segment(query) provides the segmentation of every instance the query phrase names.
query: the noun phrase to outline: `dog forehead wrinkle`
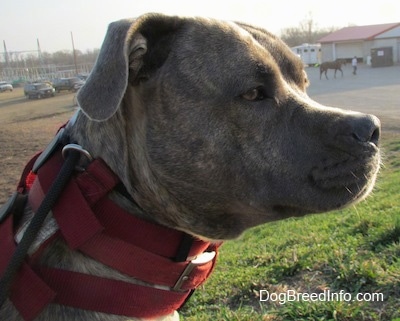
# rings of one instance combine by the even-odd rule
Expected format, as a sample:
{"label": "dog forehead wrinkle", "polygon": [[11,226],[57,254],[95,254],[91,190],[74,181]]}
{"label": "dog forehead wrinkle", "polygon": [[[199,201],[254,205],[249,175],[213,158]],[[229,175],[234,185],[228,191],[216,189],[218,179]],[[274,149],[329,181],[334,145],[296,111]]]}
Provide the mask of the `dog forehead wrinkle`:
{"label": "dog forehead wrinkle", "polygon": [[297,85],[304,86],[304,70],[302,61],[292,52],[286,44],[277,37],[266,30],[261,28],[238,22],[237,24],[242,28],[248,31],[255,40],[272,58],[276,63],[279,67],[279,70],[284,76],[288,81],[294,81]]}
{"label": "dog forehead wrinkle", "polygon": [[[231,99],[242,94],[248,90],[255,87],[264,85],[268,87],[279,87],[274,85],[278,80],[280,73],[279,68],[267,51],[248,35],[246,31],[242,31],[246,34],[246,41],[237,37],[229,46],[233,49],[229,51],[223,50],[219,50],[218,47],[221,42],[216,34],[212,36],[216,39],[208,39],[208,45],[207,56],[198,56],[199,49],[205,45],[194,39],[189,42],[177,43],[181,49],[175,58],[178,61],[174,72],[178,77],[180,81],[186,84],[187,92],[196,95],[200,92],[207,92],[202,99],[206,100],[212,96],[220,97],[221,101],[225,99]],[[236,71],[234,72],[226,73],[227,67]],[[243,52],[240,56],[233,53],[237,51]],[[220,37],[225,37],[225,34],[220,34]],[[198,77],[193,77],[194,73]],[[179,87],[178,83],[175,87]],[[241,29],[236,26],[236,29]]]}
{"label": "dog forehead wrinkle", "polygon": [[[282,49],[287,49],[285,45],[277,38],[266,31],[257,28],[257,32],[262,34],[262,36],[252,33],[240,25],[234,24],[239,32],[241,38],[247,45],[248,52],[250,53],[252,59],[255,61],[257,73],[260,77],[268,81],[267,84],[271,82],[277,81],[278,74],[286,81],[295,83],[303,89],[305,84],[304,69],[295,56],[294,59],[289,59],[286,55],[282,55],[277,48]],[[269,41],[264,41],[266,37]],[[272,76],[275,79],[271,79]]]}

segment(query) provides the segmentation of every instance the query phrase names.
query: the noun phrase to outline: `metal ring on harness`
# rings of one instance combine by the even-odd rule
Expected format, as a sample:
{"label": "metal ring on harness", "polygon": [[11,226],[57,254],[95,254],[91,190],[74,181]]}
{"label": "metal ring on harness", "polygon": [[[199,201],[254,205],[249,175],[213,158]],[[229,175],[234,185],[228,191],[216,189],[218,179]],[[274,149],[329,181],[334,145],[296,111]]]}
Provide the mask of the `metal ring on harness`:
{"label": "metal ring on harness", "polygon": [[73,150],[77,151],[86,157],[90,162],[93,161],[93,158],[90,153],[86,150],[82,148],[83,147],[77,144],[67,144],[69,145],[65,145],[62,150],[62,155],[64,159],[65,159],[69,150]]}

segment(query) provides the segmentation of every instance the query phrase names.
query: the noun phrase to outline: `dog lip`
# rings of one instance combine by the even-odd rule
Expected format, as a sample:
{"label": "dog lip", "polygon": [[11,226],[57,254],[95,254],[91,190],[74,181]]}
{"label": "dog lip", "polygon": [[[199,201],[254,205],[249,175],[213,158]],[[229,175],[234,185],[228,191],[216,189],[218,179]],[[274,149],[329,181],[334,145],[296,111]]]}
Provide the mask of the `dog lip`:
{"label": "dog lip", "polygon": [[316,168],[310,172],[309,178],[310,182],[315,186],[322,189],[341,189],[343,188],[350,189],[350,187],[355,187],[358,189],[366,184],[368,181],[367,171],[360,169],[356,167],[348,168],[338,168],[333,167],[329,168],[324,168],[322,169]]}
{"label": "dog lip", "polygon": [[292,215],[295,213],[300,215],[312,212],[312,210],[289,205],[275,205],[271,208],[275,211],[280,213],[281,214],[287,214]]}
{"label": "dog lip", "polygon": [[361,154],[369,154],[373,155],[379,152],[379,141],[358,141],[355,145],[354,138],[350,136],[342,135],[336,135],[336,141],[324,145],[329,149],[343,152],[343,153],[352,157],[357,157]]}
{"label": "dog lip", "polygon": [[[378,170],[379,166],[379,153],[378,150],[376,152],[366,151],[357,155],[357,156],[346,154],[340,158],[332,160],[323,159],[319,164],[312,167],[308,175],[309,179],[313,184],[320,185],[323,187],[324,183],[329,183],[326,185],[334,187],[334,183],[337,182],[337,187],[344,185],[355,183],[358,184],[368,181],[372,174]],[[371,149],[376,150],[375,145]],[[369,145],[374,145],[370,143],[365,143]]]}
{"label": "dog lip", "polygon": [[[323,203],[310,207],[304,206],[304,207],[288,205],[276,205],[272,206],[272,210],[279,215],[279,219],[291,217],[299,217],[304,216],[310,214],[314,214],[326,212],[334,210],[338,210],[345,207],[349,204],[354,202],[358,199],[357,197],[351,200],[339,201],[332,203]],[[359,197],[360,198],[362,197],[363,193],[361,193]]]}

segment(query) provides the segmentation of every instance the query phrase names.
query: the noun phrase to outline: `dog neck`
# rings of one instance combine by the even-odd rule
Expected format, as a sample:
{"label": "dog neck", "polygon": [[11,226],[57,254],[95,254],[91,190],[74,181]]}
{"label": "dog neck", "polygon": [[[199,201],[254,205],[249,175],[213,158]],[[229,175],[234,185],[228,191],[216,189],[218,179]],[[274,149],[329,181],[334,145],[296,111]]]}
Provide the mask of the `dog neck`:
{"label": "dog neck", "polygon": [[[194,289],[204,282],[213,269],[216,258],[217,245],[202,241],[180,231],[171,229],[136,217],[122,208],[110,199],[110,193],[126,194],[118,178],[100,158],[91,161],[85,169],[74,174],[53,209],[46,223],[47,231],[31,249],[29,260],[24,263],[24,268],[30,273],[17,276],[16,284],[24,284],[24,287],[14,286],[12,298],[18,298],[21,293],[27,291],[26,285],[33,287],[31,292],[43,291],[44,295],[31,296],[29,304],[14,299],[13,303],[26,320],[31,320],[51,302],[81,309],[140,318],[150,318],[173,314],[175,310],[181,307]],[[102,264],[139,281],[134,284],[42,265],[40,259],[41,253],[54,242],[62,240],[73,251],[79,251]],[[53,182],[63,163],[63,157],[58,143],[36,159],[35,174],[31,172],[22,179],[20,189],[29,194],[29,203],[33,211],[37,210]],[[2,227],[2,235],[14,237],[18,241],[25,231],[24,226],[13,236],[12,218]],[[101,293],[109,293],[112,288],[112,295],[108,295],[108,303],[104,304]],[[34,305],[35,309],[25,308]],[[91,289],[89,293],[84,289]]]}

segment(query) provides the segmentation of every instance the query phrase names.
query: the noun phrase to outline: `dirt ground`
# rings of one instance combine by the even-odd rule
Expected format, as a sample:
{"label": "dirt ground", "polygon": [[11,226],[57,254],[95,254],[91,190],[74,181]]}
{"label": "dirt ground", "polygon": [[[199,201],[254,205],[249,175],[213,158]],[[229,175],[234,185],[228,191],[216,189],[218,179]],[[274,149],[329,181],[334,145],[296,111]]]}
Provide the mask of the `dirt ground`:
{"label": "dirt ground", "polygon": [[[59,93],[55,97],[39,100],[29,100],[25,98],[21,88],[17,88],[12,92],[0,93],[0,205],[4,203],[14,190],[24,166],[31,156],[45,147],[54,135],[59,127],[71,117],[75,109],[73,103],[74,93]],[[351,66],[347,65],[343,70],[343,77],[338,73],[335,80],[331,69],[328,73],[329,81],[324,78],[320,81],[318,68],[307,68],[307,73],[311,83],[308,92],[309,96],[321,104],[349,109],[375,114],[381,119],[384,135],[400,137],[400,66],[381,68],[371,68],[367,66],[360,66],[356,76],[351,75]]]}
{"label": "dirt ground", "polygon": [[57,94],[55,97],[38,100],[29,100],[25,98],[21,88],[17,88],[12,92],[0,93],[0,201],[0,205],[4,203],[14,190],[25,165],[34,154],[44,149],[56,132],[58,128],[70,118],[74,111],[73,100],[74,94],[68,93]]}
{"label": "dirt ground", "polygon": [[343,71],[343,78],[338,70],[335,80],[333,70],[328,71],[329,80],[326,80],[323,75],[321,81],[319,78],[319,68],[307,68],[307,73],[311,83],[308,92],[309,96],[321,104],[373,114],[379,117],[382,123],[383,131],[399,131],[400,127],[400,65],[390,67],[374,68],[364,65],[360,65],[357,71],[357,75],[352,75],[352,66],[348,64],[342,67]]}

